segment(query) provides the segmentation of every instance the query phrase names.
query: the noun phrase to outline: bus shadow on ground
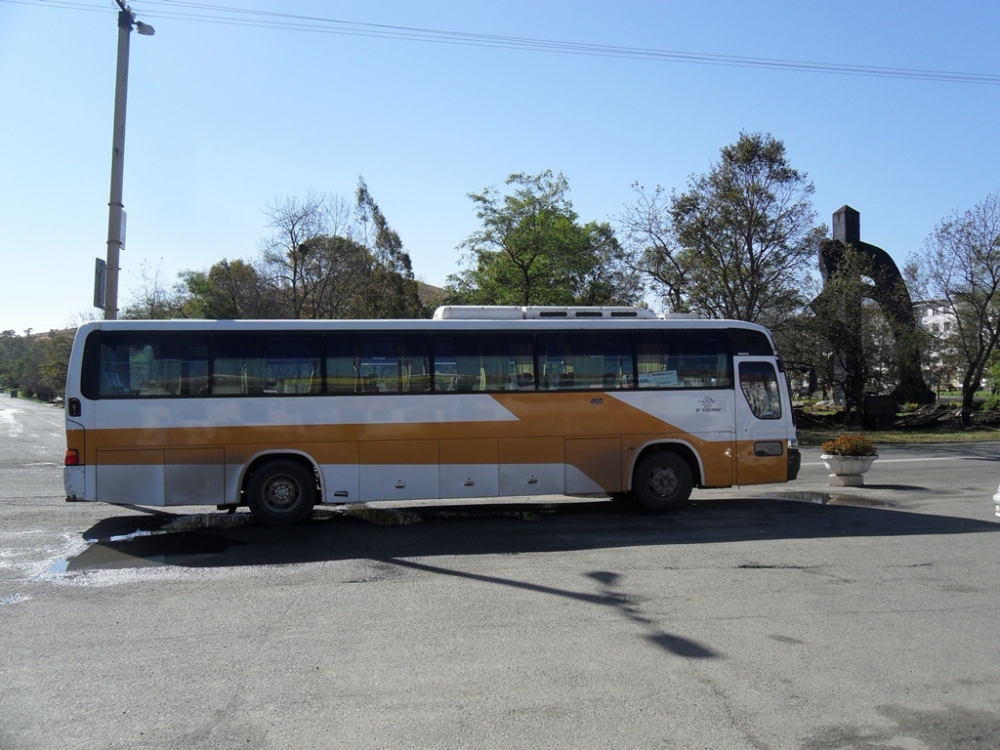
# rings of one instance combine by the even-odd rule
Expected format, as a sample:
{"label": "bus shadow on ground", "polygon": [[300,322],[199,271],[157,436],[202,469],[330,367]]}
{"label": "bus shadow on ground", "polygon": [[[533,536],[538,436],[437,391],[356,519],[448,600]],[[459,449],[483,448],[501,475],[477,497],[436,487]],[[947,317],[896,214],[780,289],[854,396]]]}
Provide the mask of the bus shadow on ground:
{"label": "bus shadow on ground", "polygon": [[464,505],[318,507],[309,523],[277,529],[256,523],[249,514],[200,513],[187,515],[160,512],[147,516],[121,516],[106,518],[82,534],[89,546],[61,566],[63,572],[172,565],[199,568],[289,564],[357,559],[379,560],[457,555],[513,554],[769,540],[993,533],[1000,531],[1000,523],[895,510],[877,502],[831,496],[801,496],[699,501],[672,515],[654,515],[606,501],[516,502]]}

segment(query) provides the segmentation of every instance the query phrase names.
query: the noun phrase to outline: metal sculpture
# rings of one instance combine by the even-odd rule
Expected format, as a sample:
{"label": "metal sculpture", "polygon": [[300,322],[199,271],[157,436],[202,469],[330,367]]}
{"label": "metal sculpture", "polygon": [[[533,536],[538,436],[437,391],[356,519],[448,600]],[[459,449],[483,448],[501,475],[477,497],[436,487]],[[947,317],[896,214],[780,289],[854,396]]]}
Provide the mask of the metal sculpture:
{"label": "metal sculpture", "polygon": [[[898,357],[899,384],[885,401],[891,398],[889,405],[904,403],[931,404],[935,399],[934,392],[926,385],[921,372],[921,356],[916,342],[918,329],[909,292],[893,259],[881,248],[860,240],[860,213],[846,204],[833,214],[833,239],[823,243],[820,250],[819,264],[825,287],[831,277],[835,274],[845,251],[850,246],[868,261],[873,284],[866,284],[866,297],[878,304],[890,326],[897,343]],[[871,408],[865,408],[866,416],[871,417]]]}

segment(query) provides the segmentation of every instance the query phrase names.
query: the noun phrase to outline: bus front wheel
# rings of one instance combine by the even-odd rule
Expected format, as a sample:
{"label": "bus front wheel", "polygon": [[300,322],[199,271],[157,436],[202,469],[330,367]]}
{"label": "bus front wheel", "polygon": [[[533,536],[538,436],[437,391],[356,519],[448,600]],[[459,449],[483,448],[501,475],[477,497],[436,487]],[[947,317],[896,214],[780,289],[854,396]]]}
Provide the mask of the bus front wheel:
{"label": "bus front wheel", "polygon": [[679,509],[689,499],[693,486],[693,479],[691,469],[685,460],[677,454],[669,451],[659,451],[646,456],[639,464],[633,477],[633,492],[640,504],[650,511],[658,513],[673,511]]}
{"label": "bus front wheel", "polygon": [[247,503],[256,519],[268,525],[292,525],[305,520],[310,516],[316,499],[316,481],[312,471],[295,461],[289,460],[273,460],[260,467],[251,477],[247,490]]}

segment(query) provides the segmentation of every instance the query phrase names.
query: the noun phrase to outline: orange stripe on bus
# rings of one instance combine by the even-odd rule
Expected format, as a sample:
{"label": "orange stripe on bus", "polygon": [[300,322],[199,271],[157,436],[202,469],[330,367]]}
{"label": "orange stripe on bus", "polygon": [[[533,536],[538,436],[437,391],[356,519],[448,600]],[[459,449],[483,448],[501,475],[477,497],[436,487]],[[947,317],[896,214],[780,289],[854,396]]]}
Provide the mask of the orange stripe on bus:
{"label": "orange stripe on bus", "polygon": [[[223,447],[227,466],[242,465],[261,452],[287,450],[303,452],[322,465],[546,464],[570,464],[609,492],[625,489],[638,450],[650,442],[685,442],[697,452],[705,469],[706,486],[728,486],[736,483],[735,465],[740,464],[740,483],[777,482],[786,481],[786,459],[756,459],[752,441],[705,440],[601,392],[539,394],[514,392],[490,395],[517,420],[466,422],[425,422],[382,424],[272,425],[130,429],[87,429],[85,444],[80,430],[67,432],[68,445],[85,451],[86,463],[131,465],[212,463]],[[620,451],[608,451],[608,441],[619,441]]]}

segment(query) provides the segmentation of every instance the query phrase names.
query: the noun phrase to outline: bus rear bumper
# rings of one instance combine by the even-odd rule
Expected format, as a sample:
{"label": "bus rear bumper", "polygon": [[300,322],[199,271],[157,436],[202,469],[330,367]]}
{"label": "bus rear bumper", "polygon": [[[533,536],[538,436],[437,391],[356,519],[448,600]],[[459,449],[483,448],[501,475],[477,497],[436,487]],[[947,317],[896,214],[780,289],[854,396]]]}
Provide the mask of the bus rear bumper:
{"label": "bus rear bumper", "polygon": [[69,466],[63,468],[64,487],[66,492],[66,500],[72,502],[87,500],[86,493],[85,471],[86,467],[82,466]]}

